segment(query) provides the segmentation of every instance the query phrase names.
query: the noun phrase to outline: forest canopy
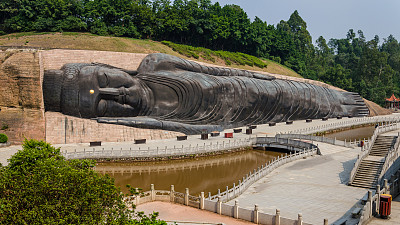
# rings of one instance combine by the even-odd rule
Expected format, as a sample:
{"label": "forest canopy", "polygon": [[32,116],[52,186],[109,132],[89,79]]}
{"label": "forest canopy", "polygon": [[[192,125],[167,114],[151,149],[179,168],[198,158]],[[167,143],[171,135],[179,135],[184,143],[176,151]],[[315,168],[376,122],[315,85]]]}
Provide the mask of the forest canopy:
{"label": "forest canopy", "polygon": [[41,32],[45,31],[60,32],[64,31],[87,32],[99,35],[109,35],[172,42],[211,49],[245,53],[261,58],[274,60],[294,70],[304,77],[325,82],[347,90],[360,93],[363,97],[383,105],[385,97],[389,97],[392,93],[399,94],[400,74],[400,44],[392,35],[382,40],[377,36],[367,41],[362,31],[349,30],[345,38],[327,40],[321,36],[313,43],[311,36],[307,29],[307,24],[301,17],[298,11],[294,11],[287,21],[281,20],[277,25],[271,25],[257,17],[252,21],[241,7],[234,5],[228,5],[222,6],[218,3],[212,4],[210,0],[73,0],[5,0],[0,2],[0,34],[31,31]]}

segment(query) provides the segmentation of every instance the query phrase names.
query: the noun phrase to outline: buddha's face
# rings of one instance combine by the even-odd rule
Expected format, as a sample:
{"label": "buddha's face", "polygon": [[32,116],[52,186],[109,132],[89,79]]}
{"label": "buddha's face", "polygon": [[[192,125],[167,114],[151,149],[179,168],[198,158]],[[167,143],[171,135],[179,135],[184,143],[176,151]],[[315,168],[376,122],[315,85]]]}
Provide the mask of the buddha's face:
{"label": "buddha's face", "polygon": [[82,118],[108,117],[112,117],[137,116],[140,110],[139,109],[141,101],[141,86],[138,79],[120,70],[97,66],[88,66],[81,68],[79,75],[79,110]]}

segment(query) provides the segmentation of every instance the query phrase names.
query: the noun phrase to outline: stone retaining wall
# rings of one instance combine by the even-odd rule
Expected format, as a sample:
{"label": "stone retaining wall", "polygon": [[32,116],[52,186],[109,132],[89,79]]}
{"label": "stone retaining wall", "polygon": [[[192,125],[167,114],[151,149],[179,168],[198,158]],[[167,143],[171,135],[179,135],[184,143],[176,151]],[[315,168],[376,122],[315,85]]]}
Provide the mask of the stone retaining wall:
{"label": "stone retaining wall", "polygon": [[26,138],[45,139],[45,124],[42,103],[42,94],[39,75],[39,54],[37,50],[14,50],[0,51],[0,129],[4,127],[8,127],[8,129],[0,130],[0,132],[8,135],[11,144],[19,144]]}
{"label": "stone retaining wall", "polygon": [[96,121],[68,116],[55,112],[45,112],[46,124],[46,141],[55,144],[82,143],[86,143],[94,141],[113,142],[120,142],[133,141],[136,139],[145,139],[150,140],[174,138],[179,135],[183,135],[180,133],[161,130],[149,129],[143,129],[130,127],[119,125],[97,123]]}

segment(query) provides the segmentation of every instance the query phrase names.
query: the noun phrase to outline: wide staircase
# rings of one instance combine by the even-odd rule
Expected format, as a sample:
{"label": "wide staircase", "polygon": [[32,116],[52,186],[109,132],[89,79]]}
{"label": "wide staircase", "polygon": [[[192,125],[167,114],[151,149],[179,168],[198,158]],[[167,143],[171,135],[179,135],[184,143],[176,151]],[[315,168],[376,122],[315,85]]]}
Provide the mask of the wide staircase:
{"label": "wide staircase", "polygon": [[385,157],[390,149],[396,141],[397,137],[391,136],[385,136],[379,135],[376,139],[367,157],[363,159],[357,169],[355,177],[351,184],[353,186],[357,187],[375,189],[384,163]]}

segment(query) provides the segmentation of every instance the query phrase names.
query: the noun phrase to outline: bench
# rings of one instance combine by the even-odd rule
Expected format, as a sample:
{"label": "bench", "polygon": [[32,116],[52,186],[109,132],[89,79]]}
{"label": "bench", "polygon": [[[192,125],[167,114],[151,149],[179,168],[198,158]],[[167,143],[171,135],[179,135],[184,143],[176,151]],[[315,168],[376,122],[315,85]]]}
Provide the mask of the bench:
{"label": "bench", "polygon": [[342,116],[337,116],[337,119],[342,119]]}
{"label": "bench", "polygon": [[201,140],[205,140],[208,139],[208,134],[201,134]]}
{"label": "bench", "polygon": [[233,129],[234,133],[241,133],[242,131],[242,129],[240,128],[235,128],[237,129]]}
{"label": "bench", "polygon": [[220,134],[220,132],[211,132],[211,136],[214,137],[221,135]]}
{"label": "bench", "polygon": [[233,133],[226,133],[224,134],[225,138],[233,138]]}
{"label": "bench", "polygon": [[361,202],[364,206],[368,200],[368,195],[363,195],[365,196],[361,199]]}
{"label": "bench", "polygon": [[287,121],[286,122],[287,125],[293,124],[293,121],[289,121],[291,120]]}
{"label": "bench", "polygon": [[249,129],[256,129],[257,127],[257,125],[251,125],[250,124]]}
{"label": "bench", "polygon": [[333,223],[332,225],[345,225],[347,220],[347,218],[343,218],[341,219],[340,219]]}
{"label": "bench", "polygon": [[101,146],[101,141],[93,141],[95,142],[90,142],[90,147]]}
{"label": "bench", "polygon": [[134,142],[136,144],[145,144],[146,143],[146,139],[135,139]]}
{"label": "bench", "polygon": [[267,124],[269,124],[269,126],[275,126],[276,124],[276,122],[271,122]]}
{"label": "bench", "polygon": [[322,121],[327,121],[328,119],[328,117],[324,117],[323,116]]}
{"label": "bench", "polygon": [[177,141],[180,141],[187,140],[187,136],[177,136]]}
{"label": "bench", "polygon": [[308,123],[312,122],[312,119],[306,119],[306,123]]}
{"label": "bench", "polygon": [[352,216],[353,218],[357,218],[360,213],[362,209],[360,208],[355,208],[352,212]]}

